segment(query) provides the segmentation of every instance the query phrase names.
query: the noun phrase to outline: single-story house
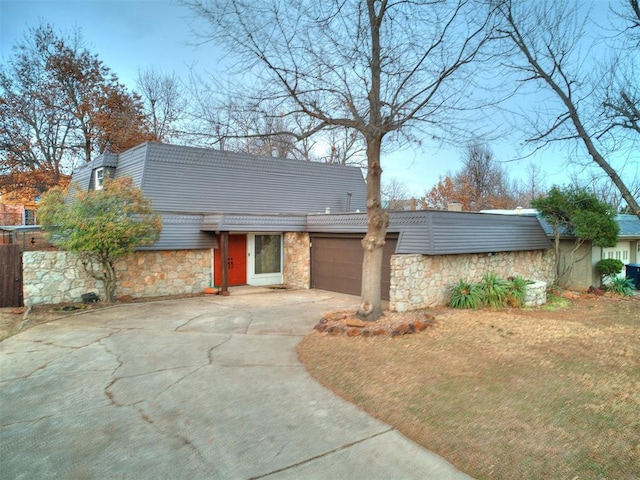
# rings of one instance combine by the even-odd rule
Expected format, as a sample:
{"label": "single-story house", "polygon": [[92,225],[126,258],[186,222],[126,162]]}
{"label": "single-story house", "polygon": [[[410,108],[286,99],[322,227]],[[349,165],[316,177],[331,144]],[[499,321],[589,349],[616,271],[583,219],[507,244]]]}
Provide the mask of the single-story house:
{"label": "single-story house", "polygon": [[[613,247],[604,248],[595,246],[588,242],[583,243],[574,254],[574,265],[563,281],[566,287],[581,290],[585,290],[592,286],[600,286],[600,276],[595,268],[598,261],[602,259],[612,258],[620,260],[626,265],[640,263],[640,219],[637,215],[619,214],[614,217],[620,229],[617,244]],[[489,213],[507,215],[537,216],[543,229],[550,239],[554,239],[553,227],[533,209],[517,209],[515,210],[487,210],[482,213]],[[560,239],[560,246],[561,256],[560,267],[561,271],[566,271],[570,256],[569,252],[575,247],[575,237],[567,232],[561,232]],[[623,278],[626,273],[624,269],[620,274]]]}
{"label": "single-story house", "polygon": [[[360,168],[148,142],[117,155],[105,153],[77,170],[71,179],[83,190],[100,189],[105,176],[130,177],[162,216],[163,229],[159,241],[153,246],[142,248],[131,258],[119,263],[119,294],[135,297],[197,292],[208,286],[222,284],[225,272],[228,285],[284,285],[300,288],[318,288],[356,294],[360,292],[362,253],[360,241],[366,229],[366,185]],[[390,300],[390,309],[405,310],[433,305],[445,301],[449,287],[461,278],[477,280],[487,271],[553,282],[553,256],[551,243],[535,217],[507,217],[473,213],[418,210],[391,212],[384,258],[382,297]],[[42,294],[48,288],[45,278],[25,273],[25,303],[53,303],[64,300]],[[79,274],[69,280],[63,289],[71,297],[98,287],[89,280],[79,285]],[[65,256],[54,261],[33,257],[25,260],[25,272],[39,261],[54,270],[73,259]]]}
{"label": "single-story house", "polygon": [[[640,263],[640,218],[635,215],[616,215],[615,219],[620,228],[617,245],[613,247],[603,248],[595,246],[589,242],[585,242],[576,253],[575,258],[579,260],[574,264],[567,282],[567,286],[577,289],[587,289],[591,286],[600,286],[600,276],[596,270],[595,266],[600,259],[612,258],[620,260],[626,265]],[[560,236],[560,247],[562,251],[569,251],[574,244],[574,238],[565,234]],[[548,234],[552,239],[553,233],[551,228],[545,221],[540,221]],[[625,276],[624,269],[619,275]]]}

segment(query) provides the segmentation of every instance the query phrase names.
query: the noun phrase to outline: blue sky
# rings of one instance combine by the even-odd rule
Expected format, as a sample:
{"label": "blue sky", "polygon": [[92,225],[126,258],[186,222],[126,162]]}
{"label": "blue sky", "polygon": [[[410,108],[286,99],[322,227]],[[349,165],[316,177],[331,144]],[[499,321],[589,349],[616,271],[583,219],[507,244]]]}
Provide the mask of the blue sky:
{"label": "blue sky", "polygon": [[[0,0],[0,54],[3,64],[10,57],[12,45],[22,37],[28,28],[37,26],[41,20],[52,24],[57,31],[66,32],[80,26],[88,48],[119,76],[121,81],[133,88],[138,71],[154,67],[168,73],[174,72],[185,80],[191,67],[200,73],[219,69],[220,51],[210,44],[194,46],[190,26],[193,21],[190,11],[170,0]],[[422,147],[411,146],[383,156],[383,182],[394,178],[407,185],[413,195],[421,195],[437,182],[439,177],[459,168],[463,151],[456,148],[441,148],[427,143]],[[566,155],[562,150],[554,151],[547,150],[530,159],[519,161],[510,161],[521,155],[514,139],[506,138],[489,144],[498,160],[505,162],[511,177],[524,177],[529,161],[539,162],[543,166],[547,184],[564,183],[568,169],[565,163]]]}

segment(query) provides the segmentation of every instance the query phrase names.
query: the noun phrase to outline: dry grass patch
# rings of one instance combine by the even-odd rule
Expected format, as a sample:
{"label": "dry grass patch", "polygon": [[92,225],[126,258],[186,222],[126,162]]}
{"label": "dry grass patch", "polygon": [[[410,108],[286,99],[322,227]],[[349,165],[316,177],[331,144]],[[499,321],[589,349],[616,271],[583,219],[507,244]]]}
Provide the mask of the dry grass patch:
{"label": "dry grass patch", "polygon": [[554,310],[459,311],[445,308],[429,310],[438,319],[435,326],[417,334],[395,338],[333,337],[313,332],[299,346],[299,355],[311,374],[322,383],[369,413],[394,426],[408,437],[444,457],[458,468],[478,479],[640,479],[640,298],[626,299],[599,297],[574,300],[571,306]]}

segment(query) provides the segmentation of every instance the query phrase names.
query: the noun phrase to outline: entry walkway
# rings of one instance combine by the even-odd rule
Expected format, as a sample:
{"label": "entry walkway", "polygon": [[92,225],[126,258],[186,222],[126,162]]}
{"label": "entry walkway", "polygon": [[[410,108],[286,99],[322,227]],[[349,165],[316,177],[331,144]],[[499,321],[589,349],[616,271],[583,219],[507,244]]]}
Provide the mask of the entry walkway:
{"label": "entry walkway", "polygon": [[124,305],[101,309],[34,327],[0,343],[0,470],[2,478],[13,479],[354,479],[469,479],[440,458],[416,445],[385,424],[366,414],[313,381],[297,358],[294,348],[324,312],[357,306],[357,297],[319,291],[277,291],[259,289],[234,292],[230,297],[217,296]]}

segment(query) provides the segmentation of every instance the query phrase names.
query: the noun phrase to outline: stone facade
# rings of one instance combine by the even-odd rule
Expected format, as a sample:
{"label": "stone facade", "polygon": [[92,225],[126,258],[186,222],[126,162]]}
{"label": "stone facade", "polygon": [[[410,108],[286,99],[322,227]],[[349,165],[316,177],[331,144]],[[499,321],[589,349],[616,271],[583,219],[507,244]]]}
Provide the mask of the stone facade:
{"label": "stone facade", "polygon": [[546,302],[547,283],[543,281],[539,281],[528,285],[525,288],[524,307],[537,307],[545,304]]}
{"label": "stone facade", "polygon": [[[126,296],[135,298],[197,293],[209,286],[211,278],[211,249],[198,250],[150,251],[138,251],[119,261],[115,265],[118,277],[118,286],[117,293],[120,298]],[[25,305],[50,304],[81,301],[81,295],[93,291],[103,296],[102,282],[96,280],[86,273],[78,257],[72,253],[60,251],[56,252],[35,251],[23,253],[23,292]]]}
{"label": "stone facade", "polygon": [[473,282],[479,281],[486,272],[495,272],[499,277],[520,276],[531,281],[544,281],[550,284],[554,284],[554,250],[540,251],[502,252],[494,254],[474,254],[431,256],[416,254],[391,256],[391,282],[389,307],[391,311],[403,312],[445,304],[448,302],[450,287],[462,279]]}
{"label": "stone facade", "polygon": [[311,261],[310,252],[310,237],[308,233],[304,232],[286,232],[283,240],[284,248],[284,257],[283,276],[284,284],[290,287],[307,289],[310,288],[310,265]]}

